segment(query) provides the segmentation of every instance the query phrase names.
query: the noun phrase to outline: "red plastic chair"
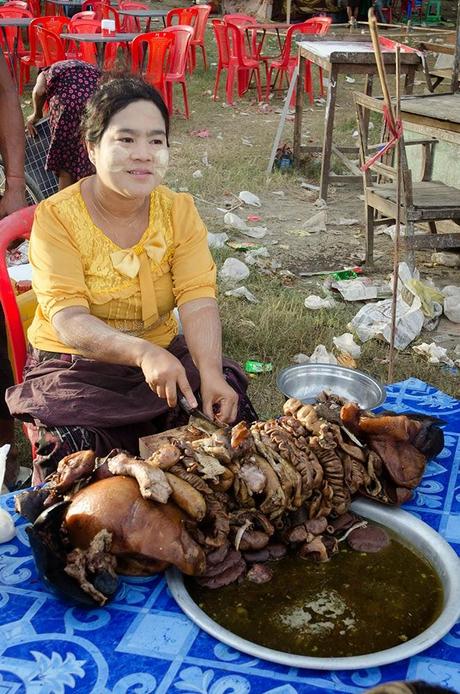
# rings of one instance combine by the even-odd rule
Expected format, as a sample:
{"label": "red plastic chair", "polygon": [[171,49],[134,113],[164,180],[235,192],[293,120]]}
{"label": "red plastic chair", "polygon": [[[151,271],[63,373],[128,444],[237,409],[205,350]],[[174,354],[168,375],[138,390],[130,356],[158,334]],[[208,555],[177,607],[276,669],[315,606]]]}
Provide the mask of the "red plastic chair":
{"label": "red plastic chair", "polygon": [[[45,67],[44,56],[40,46],[37,41],[35,28],[38,26],[42,26],[55,33],[59,36],[68,26],[70,22],[70,18],[58,16],[54,17],[48,16],[38,17],[33,19],[29,27],[29,53],[20,58],[19,89],[19,93],[22,93],[24,84],[28,82],[30,78],[30,68],[33,67],[39,69]],[[65,51],[68,58],[69,52]]]}
{"label": "red plastic chair", "polygon": [[34,217],[35,205],[18,210],[0,221],[0,302],[4,313],[9,343],[13,360],[12,366],[15,382],[20,383],[23,379],[23,371],[26,359],[26,341],[20,314],[14,290],[10,280],[6,263],[6,251],[11,244],[16,241],[29,238]]}
{"label": "red plastic chair", "polygon": [[196,49],[199,47],[202,53],[205,71],[208,69],[206,52],[205,47],[205,35],[208,19],[212,8],[211,5],[196,5],[196,19],[194,28],[195,32],[190,44],[191,60],[191,69],[192,73],[196,66]]}
{"label": "red plastic chair", "polygon": [[[226,24],[231,23],[240,27],[246,28],[250,26],[256,26],[258,23],[256,18],[250,15],[247,15],[243,13],[231,13],[223,15],[223,20]],[[252,32],[247,35],[248,39],[248,46],[250,46],[252,56],[254,57],[258,55],[257,44],[257,32]]]}
{"label": "red plastic chair", "polygon": [[[235,74],[238,75],[238,94],[241,96],[248,88],[253,75],[255,76],[258,101],[262,101],[262,93],[260,75],[260,62],[257,53],[248,54],[246,40],[247,36],[245,26],[240,26],[229,21],[226,24],[228,39],[231,54],[237,61],[230,61],[230,67],[227,78],[228,85],[228,89],[227,93],[233,94],[233,87]],[[234,65],[236,69],[232,69]]]}
{"label": "red plastic chair", "polygon": [[171,115],[173,111],[173,86],[175,82],[181,84],[184,102],[185,116],[188,119],[190,115],[189,108],[186,81],[186,71],[191,41],[194,33],[193,27],[186,25],[176,25],[165,28],[163,31],[169,33],[173,36],[173,42],[170,53],[169,64],[167,68],[166,79],[166,84],[167,104]]}
{"label": "red plastic chair", "polygon": [[142,74],[143,78],[155,87],[161,94],[166,104],[167,103],[166,78],[167,66],[170,54],[174,41],[174,37],[170,32],[160,31],[140,35],[134,38],[130,45],[131,49],[132,73]]}
{"label": "red plastic chair", "polygon": [[44,27],[37,26],[35,31],[38,43],[40,44],[44,57],[44,61],[46,68],[56,62],[67,59],[64,41],[58,36],[54,32],[50,31]]}
{"label": "red plastic chair", "polygon": [[[119,15],[122,17],[121,22],[121,32],[126,33],[130,33],[141,32],[142,30],[139,18],[137,17],[125,15]],[[119,10],[148,10],[149,6],[145,4],[137,2],[125,1],[122,0],[119,4]]]}
{"label": "red plastic chair", "polygon": [[[267,64],[267,73],[266,96],[268,101],[271,88],[271,83],[272,73],[276,72],[274,86],[279,79],[279,86],[281,89],[283,76],[287,77],[289,82],[291,78],[298,60],[298,55],[291,55],[292,43],[294,33],[322,35],[327,32],[331,23],[331,18],[325,17],[318,17],[306,21],[302,23],[290,26],[287,32],[281,55],[278,59],[273,60]],[[311,66],[310,62],[306,62],[305,87],[305,91],[309,93],[310,102],[313,102],[313,88],[311,76]],[[321,93],[322,93],[322,72],[320,75]]]}
{"label": "red plastic chair", "polygon": [[[85,16],[78,18],[72,17],[69,26],[69,33],[94,34],[101,32],[101,20],[94,19],[94,17]],[[97,51],[95,43],[80,42],[78,46],[78,59],[82,60],[93,65],[97,65]]]}
{"label": "red plastic chair", "polygon": [[[20,58],[28,53],[24,46],[21,30],[13,26],[11,27],[4,27],[0,34],[0,45],[3,51],[6,60],[12,70],[16,73],[17,65],[11,65],[11,58],[19,63]],[[5,5],[0,8],[0,18],[33,18],[32,14],[28,9],[15,6],[9,6]]]}

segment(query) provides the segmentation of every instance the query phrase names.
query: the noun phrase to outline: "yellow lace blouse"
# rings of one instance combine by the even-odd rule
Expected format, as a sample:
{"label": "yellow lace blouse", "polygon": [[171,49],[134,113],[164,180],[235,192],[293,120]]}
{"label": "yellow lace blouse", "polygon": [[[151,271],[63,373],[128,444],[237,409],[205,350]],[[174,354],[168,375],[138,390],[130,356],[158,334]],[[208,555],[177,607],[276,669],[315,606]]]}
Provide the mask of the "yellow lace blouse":
{"label": "yellow lace blouse", "polygon": [[85,306],[94,315],[115,329],[144,338],[165,348],[177,333],[177,323],[171,310],[175,307],[198,298],[215,297],[216,287],[215,266],[208,248],[206,229],[196,210],[191,196],[160,186],[151,194],[149,224],[139,242],[130,249],[122,249],[105,235],[92,221],[81,194],[79,182],[38,204],[30,241],[29,255],[33,270],[33,288],[37,296],[38,306],[28,333],[29,342],[36,348],[55,352],[78,353],[76,349],[60,342],[52,325],[52,318],[59,311],[70,306]]}

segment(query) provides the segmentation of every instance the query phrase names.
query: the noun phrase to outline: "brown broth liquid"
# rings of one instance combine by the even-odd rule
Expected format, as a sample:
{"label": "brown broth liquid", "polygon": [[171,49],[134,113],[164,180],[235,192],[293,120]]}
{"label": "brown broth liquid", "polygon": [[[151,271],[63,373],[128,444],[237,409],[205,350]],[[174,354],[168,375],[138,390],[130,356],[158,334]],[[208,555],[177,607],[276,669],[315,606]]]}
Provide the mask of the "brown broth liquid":
{"label": "brown broth liquid", "polygon": [[247,581],[218,589],[209,589],[198,586],[193,579],[186,579],[187,589],[199,607],[215,621],[232,632],[257,644],[283,652],[316,657],[343,657],[361,655],[386,649],[400,644],[418,635],[431,625],[442,611],[443,591],[439,577],[430,564],[392,537],[390,545],[376,553],[356,552],[344,546],[329,562],[320,564],[289,556],[277,562],[269,563],[274,575],[269,583],[258,585]]}

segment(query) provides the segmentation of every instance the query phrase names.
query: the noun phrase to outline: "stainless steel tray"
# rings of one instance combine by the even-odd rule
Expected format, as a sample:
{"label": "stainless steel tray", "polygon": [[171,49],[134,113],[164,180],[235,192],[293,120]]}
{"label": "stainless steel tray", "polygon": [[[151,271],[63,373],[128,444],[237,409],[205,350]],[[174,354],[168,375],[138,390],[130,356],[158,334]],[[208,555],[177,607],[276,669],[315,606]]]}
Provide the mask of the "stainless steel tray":
{"label": "stainless steel tray", "polygon": [[442,613],[431,626],[415,638],[392,648],[368,654],[351,657],[324,658],[296,655],[264,647],[235,635],[211,619],[192,599],[185,587],[182,574],[175,568],[169,569],[166,574],[168,586],[174,598],[186,615],[202,629],[222,642],[242,652],[262,659],[292,667],[310,668],[320,670],[346,670],[377,667],[405,659],[423,651],[433,645],[449,632],[460,617],[460,559],[449,545],[435,530],[413,515],[399,508],[385,506],[366,500],[358,500],[352,503],[352,510],[362,516],[389,528],[398,535],[400,540],[426,558],[438,573],[444,589],[444,603]]}
{"label": "stainless steel tray", "polygon": [[317,363],[319,364],[306,364],[290,366],[280,372],[277,378],[277,385],[280,391],[288,397],[294,397],[305,403],[313,403],[321,391],[328,391],[349,401],[356,402],[362,409],[372,409],[382,404],[386,398],[386,394],[382,385],[369,375],[357,370],[337,365]]}

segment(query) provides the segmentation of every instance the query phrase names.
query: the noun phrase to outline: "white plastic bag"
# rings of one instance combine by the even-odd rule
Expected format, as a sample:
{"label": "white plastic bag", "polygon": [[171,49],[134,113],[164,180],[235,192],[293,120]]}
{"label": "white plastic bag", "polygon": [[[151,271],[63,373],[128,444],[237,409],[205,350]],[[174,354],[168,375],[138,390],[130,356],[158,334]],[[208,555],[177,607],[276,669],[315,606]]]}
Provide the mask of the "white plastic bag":
{"label": "white plastic bag", "polygon": [[324,345],[321,344],[316,347],[314,351],[310,357],[310,363],[319,363],[336,364],[338,363],[336,357],[332,353],[328,352]]}
{"label": "white plastic bag", "polygon": [[259,198],[255,195],[249,191],[241,191],[238,196],[241,201],[248,205],[259,207],[261,207],[261,203]]}
{"label": "white plastic bag", "polygon": [[326,309],[333,308],[336,302],[332,299],[326,299],[316,295],[309,295],[304,302],[305,307],[312,310]]}
{"label": "white plastic bag", "polygon": [[[3,509],[0,509],[0,543],[9,542],[16,534],[14,523],[11,517],[7,511]],[[0,487],[3,493],[3,482],[5,474],[7,456],[10,449],[10,444],[5,444],[0,449]]]}
{"label": "white plastic bag", "polygon": [[[392,299],[388,299],[375,303],[367,304],[360,309],[349,325],[361,341],[365,342],[374,337],[383,337],[389,344],[391,333],[391,315]],[[396,320],[395,347],[399,350],[405,349],[421,332],[424,320],[420,299],[416,296],[411,306],[399,297],[396,306]]]}
{"label": "white plastic bag", "polygon": [[224,216],[224,225],[234,228],[238,230],[242,233],[248,236],[259,239],[264,237],[267,232],[267,227],[249,227],[244,220],[237,215],[231,212],[227,212]]}
{"label": "white plastic bag", "polygon": [[243,262],[236,258],[231,257],[226,259],[219,273],[219,277],[225,282],[236,283],[245,279],[249,276],[250,272],[249,268]]}
{"label": "white plastic bag", "polygon": [[228,234],[224,232],[215,234],[208,232],[208,247],[217,249],[218,248],[223,248],[226,242],[229,238]]}
{"label": "white plastic bag", "polygon": [[361,354],[361,347],[355,342],[352,334],[347,332],[339,336],[333,338],[333,343],[340,351],[345,352],[349,354],[354,358],[359,358]]}
{"label": "white plastic bag", "polygon": [[239,298],[244,298],[252,303],[258,303],[259,301],[252,292],[251,292],[244,286],[243,286],[227,291],[225,293],[226,296],[231,296]]}

